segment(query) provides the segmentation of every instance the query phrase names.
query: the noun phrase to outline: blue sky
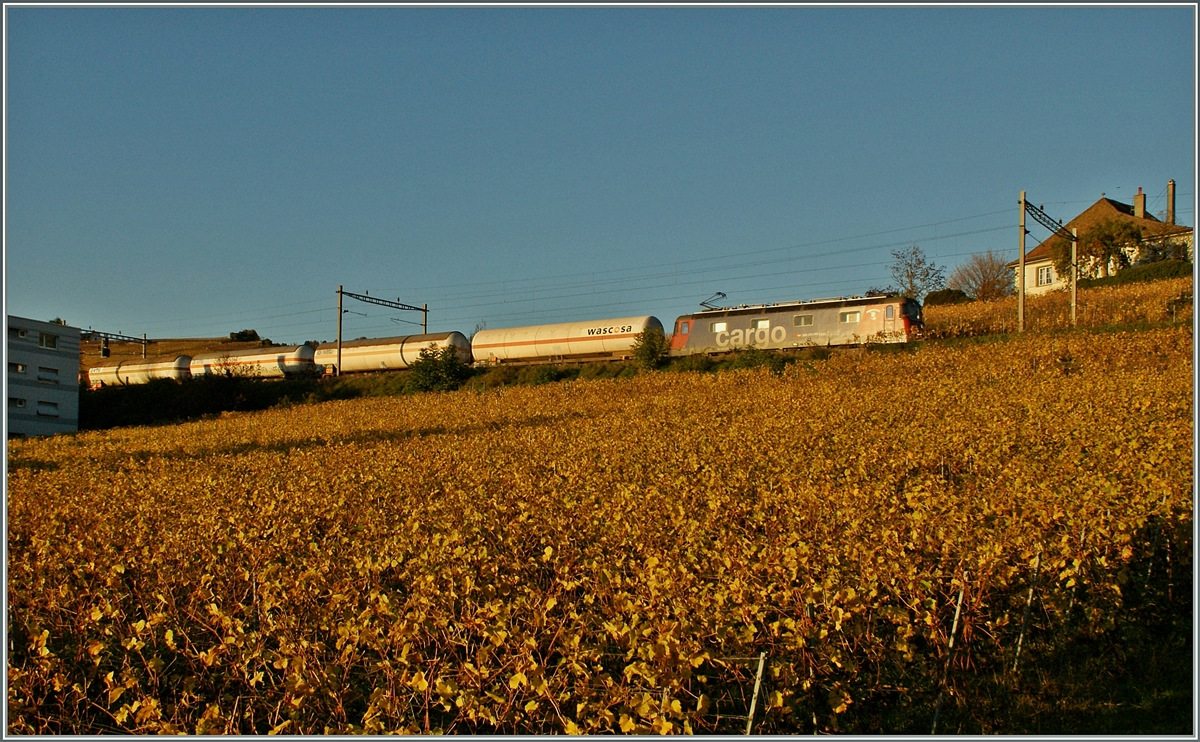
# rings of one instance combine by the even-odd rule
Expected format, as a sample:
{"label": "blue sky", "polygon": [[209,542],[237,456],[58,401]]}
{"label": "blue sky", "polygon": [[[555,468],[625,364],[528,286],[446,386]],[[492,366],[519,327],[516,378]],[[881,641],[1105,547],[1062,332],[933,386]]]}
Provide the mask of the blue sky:
{"label": "blue sky", "polygon": [[[650,314],[668,323],[719,290],[736,304],[859,294],[889,282],[890,251],[914,243],[950,270],[976,251],[999,249],[1016,258],[1019,190],[1064,222],[1105,193],[1127,204],[1141,185],[1152,213],[1164,210],[1167,179],[1177,181],[1177,222],[1195,224],[1195,20],[1194,7],[788,8],[42,8],[6,6],[5,299],[8,313],[149,337],[206,337],[250,327],[280,343],[335,338],[336,288],[430,306],[431,332]],[[420,316],[348,301],[345,337],[408,334]],[[1045,237],[1034,224],[1028,247]]]}

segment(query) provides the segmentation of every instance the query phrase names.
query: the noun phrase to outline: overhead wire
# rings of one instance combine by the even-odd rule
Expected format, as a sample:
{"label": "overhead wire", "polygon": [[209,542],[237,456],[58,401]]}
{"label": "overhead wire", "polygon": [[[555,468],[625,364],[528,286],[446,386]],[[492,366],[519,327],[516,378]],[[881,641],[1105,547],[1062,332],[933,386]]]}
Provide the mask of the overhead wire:
{"label": "overhead wire", "polygon": [[[874,232],[769,248],[741,251],[737,253],[673,261],[669,263],[674,266],[722,260],[734,260],[748,256],[787,251],[885,235],[928,228],[1006,213],[1011,210],[1005,209],[935,222]],[[416,290],[433,291],[440,289],[468,288],[486,286],[499,286],[501,292],[518,288],[517,284],[541,281],[561,281],[572,278],[620,273],[639,272],[661,267],[661,264],[645,264],[625,268],[580,272],[576,273],[468,283],[459,283],[436,286],[425,285],[384,290],[382,294],[404,293]],[[482,293],[473,289],[468,295],[475,296],[486,295],[486,291]],[[626,279],[615,278],[606,280],[618,281]],[[845,250],[833,254],[843,254]]]}

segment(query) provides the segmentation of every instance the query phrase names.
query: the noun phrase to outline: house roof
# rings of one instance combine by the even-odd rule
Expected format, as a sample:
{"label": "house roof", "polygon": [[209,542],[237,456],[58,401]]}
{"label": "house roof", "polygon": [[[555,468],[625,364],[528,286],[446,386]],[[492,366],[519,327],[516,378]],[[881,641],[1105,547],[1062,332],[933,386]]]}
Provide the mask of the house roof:
{"label": "house roof", "polygon": [[[1097,224],[1108,219],[1133,223],[1140,228],[1144,237],[1151,237],[1191,233],[1193,228],[1181,225],[1162,222],[1148,213],[1142,218],[1135,216],[1133,206],[1103,197],[1062,227],[1068,231],[1075,227],[1080,235]],[[1051,247],[1060,239],[1052,235],[1025,254],[1025,264],[1052,259]],[[1017,266],[1019,261],[1015,260],[1008,263],[1009,268]]]}

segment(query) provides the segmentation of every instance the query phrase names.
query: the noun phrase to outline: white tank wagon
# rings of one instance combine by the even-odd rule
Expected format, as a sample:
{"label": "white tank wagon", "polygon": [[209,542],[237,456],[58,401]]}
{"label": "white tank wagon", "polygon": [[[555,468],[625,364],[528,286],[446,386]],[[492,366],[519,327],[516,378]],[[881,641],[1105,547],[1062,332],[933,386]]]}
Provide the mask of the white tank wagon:
{"label": "white tank wagon", "polygon": [[497,329],[479,330],[471,340],[472,354],[476,363],[524,363],[595,360],[610,360],[630,357],[636,337],[648,329],[664,330],[661,322],[652,315]]}
{"label": "white tank wagon", "polygon": [[88,385],[93,388],[102,386],[142,384],[157,379],[185,380],[190,377],[190,357],[186,355],[169,355],[146,359],[133,359],[95,366],[88,370]]}
{"label": "white tank wagon", "polygon": [[243,349],[245,350],[217,351],[198,354],[192,357],[190,364],[190,372],[193,377],[211,375],[252,376],[262,378],[281,378],[289,375],[315,372],[314,349],[307,345],[300,345]]}
{"label": "white tank wagon", "polygon": [[[471,362],[471,347],[467,337],[458,331],[441,333],[364,339],[343,342],[341,346],[341,373],[350,373],[408,369],[419,357],[421,351],[430,348],[440,352],[449,346],[455,348],[459,359],[466,363]],[[332,369],[337,366],[338,352],[336,342],[319,344],[314,355],[314,360],[319,368]]]}

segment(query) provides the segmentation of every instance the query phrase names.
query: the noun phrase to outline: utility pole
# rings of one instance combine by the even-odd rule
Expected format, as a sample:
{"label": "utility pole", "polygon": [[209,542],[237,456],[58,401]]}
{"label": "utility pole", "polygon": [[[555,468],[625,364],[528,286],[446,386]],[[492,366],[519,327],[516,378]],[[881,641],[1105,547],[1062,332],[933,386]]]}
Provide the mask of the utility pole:
{"label": "utility pole", "polygon": [[96,331],[89,329],[81,332],[81,339],[89,339],[100,338],[101,342],[101,356],[107,358],[109,350],[108,343],[109,340],[115,340],[142,344],[142,358],[146,360],[148,341],[147,336],[144,332],[141,337],[129,336],[117,333],[111,333]]}
{"label": "utility pole", "polygon": [[1071,319],[1072,327],[1076,327],[1076,307],[1078,270],[1077,261],[1077,228],[1071,228],[1071,235]]}
{"label": "utility pole", "polygon": [[342,364],[342,317],[343,313],[342,302],[343,285],[339,285],[337,290],[338,300],[337,329],[337,347],[335,375],[340,377]]}
{"label": "utility pole", "polygon": [[1023,189],[1020,193],[1020,225],[1018,275],[1018,331],[1023,333],[1025,314],[1024,310],[1025,296],[1025,237],[1027,233],[1025,224],[1026,212],[1026,193]]}
{"label": "utility pole", "polygon": [[349,297],[364,302],[401,310],[422,312],[423,317],[421,322],[422,334],[427,334],[427,327],[428,307],[427,303],[419,307],[414,306],[395,301],[380,299],[364,294],[358,294],[344,291],[340,284],[337,291],[338,297],[337,346],[337,360],[336,375],[340,376],[341,372],[342,340],[342,316],[347,310],[343,310],[343,296]]}
{"label": "utility pole", "polygon": [[[1051,232],[1051,236],[1070,241],[1071,245],[1071,312],[1072,326],[1075,326],[1076,318],[1077,249],[1077,229],[1073,228],[1068,232],[1061,223],[1056,221],[1038,207],[1034,207],[1025,200],[1025,191],[1021,191],[1022,208],[1021,221],[1021,249],[1024,256],[1025,215],[1027,211],[1035,220]],[[1023,308],[1024,268],[1024,262],[1022,258],[1020,271],[1022,275],[1020,285],[1022,290],[1019,300],[1020,325],[1023,330],[1024,314]]]}

